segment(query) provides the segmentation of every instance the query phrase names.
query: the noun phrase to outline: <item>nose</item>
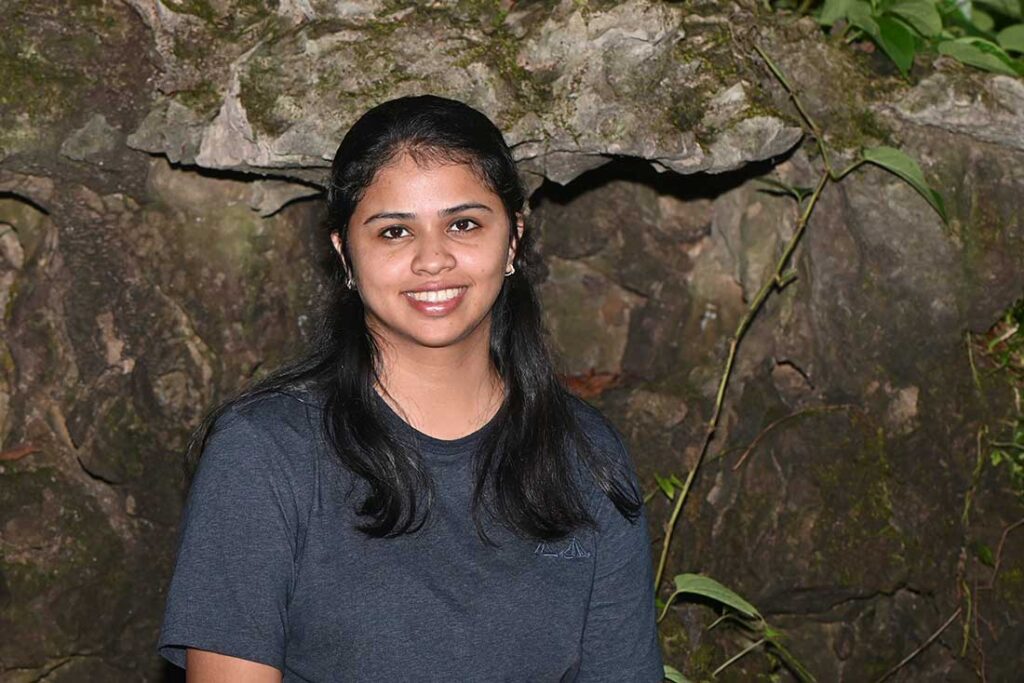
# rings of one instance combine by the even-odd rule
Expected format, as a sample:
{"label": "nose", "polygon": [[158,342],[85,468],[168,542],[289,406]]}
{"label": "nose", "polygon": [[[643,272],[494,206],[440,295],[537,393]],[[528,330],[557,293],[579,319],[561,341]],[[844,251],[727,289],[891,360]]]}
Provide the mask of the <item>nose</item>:
{"label": "nose", "polygon": [[428,230],[421,233],[417,240],[416,250],[411,264],[412,270],[418,274],[429,275],[435,275],[455,266],[456,260],[451,250],[443,230],[439,231]]}

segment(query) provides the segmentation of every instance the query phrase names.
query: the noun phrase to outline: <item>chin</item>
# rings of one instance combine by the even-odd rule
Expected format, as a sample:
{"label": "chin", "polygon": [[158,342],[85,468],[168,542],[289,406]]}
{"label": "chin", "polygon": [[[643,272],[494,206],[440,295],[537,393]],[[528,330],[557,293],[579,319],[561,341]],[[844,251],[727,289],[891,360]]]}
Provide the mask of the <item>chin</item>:
{"label": "chin", "polygon": [[425,348],[434,348],[438,349],[450,347],[458,344],[462,339],[458,337],[415,337],[411,339],[416,344]]}
{"label": "chin", "polygon": [[465,342],[471,337],[476,326],[471,328],[459,330],[410,330],[406,336],[411,341],[421,346],[429,348],[443,348],[453,346]]}
{"label": "chin", "polygon": [[488,336],[487,342],[489,345],[489,326],[485,324],[490,316],[486,315],[477,320],[474,316],[459,316],[455,318],[439,319],[432,321],[412,319],[403,315],[397,315],[389,319],[376,317],[370,328],[376,328],[376,333],[399,344],[409,344],[425,348],[446,348],[469,342],[475,337],[482,335]]}
{"label": "chin", "polygon": [[473,324],[443,325],[432,326],[428,325],[411,325],[404,330],[404,336],[410,341],[422,347],[429,348],[445,348],[467,343],[482,334],[486,334],[490,331],[487,326],[482,324],[486,318]]}

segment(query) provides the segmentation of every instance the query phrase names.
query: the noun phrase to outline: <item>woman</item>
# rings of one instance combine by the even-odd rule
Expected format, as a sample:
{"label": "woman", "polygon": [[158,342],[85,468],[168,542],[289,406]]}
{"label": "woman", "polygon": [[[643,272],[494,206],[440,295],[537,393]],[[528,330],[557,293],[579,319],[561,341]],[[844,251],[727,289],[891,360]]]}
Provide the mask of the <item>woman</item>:
{"label": "woman", "polygon": [[655,625],[649,542],[635,473],[615,429],[593,408],[569,395],[558,383],[543,341],[539,306],[528,277],[532,241],[523,219],[524,191],[503,136],[483,114],[455,100],[424,96],[395,99],[368,111],[347,133],[334,159],[327,200],[332,292],[310,356],[278,372],[208,416],[189,450],[202,453],[188,499],[160,643],[161,654],[187,670],[189,681],[560,681],[659,681],[663,677]]}

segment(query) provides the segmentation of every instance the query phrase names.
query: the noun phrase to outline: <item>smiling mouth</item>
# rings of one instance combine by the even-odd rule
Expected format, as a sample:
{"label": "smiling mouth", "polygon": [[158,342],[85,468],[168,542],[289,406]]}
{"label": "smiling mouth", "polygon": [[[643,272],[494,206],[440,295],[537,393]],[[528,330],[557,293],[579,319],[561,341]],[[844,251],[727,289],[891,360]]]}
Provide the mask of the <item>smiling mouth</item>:
{"label": "smiling mouth", "polygon": [[458,287],[446,289],[426,291],[406,292],[406,296],[417,301],[429,303],[442,303],[456,298],[466,291],[468,287]]}

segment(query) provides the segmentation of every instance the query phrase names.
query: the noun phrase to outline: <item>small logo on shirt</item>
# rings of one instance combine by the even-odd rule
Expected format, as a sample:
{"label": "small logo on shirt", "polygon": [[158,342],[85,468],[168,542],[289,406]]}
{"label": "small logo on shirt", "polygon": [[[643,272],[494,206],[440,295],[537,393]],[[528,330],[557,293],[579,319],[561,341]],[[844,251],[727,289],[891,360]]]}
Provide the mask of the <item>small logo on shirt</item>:
{"label": "small logo on shirt", "polygon": [[534,554],[546,557],[556,557],[564,559],[573,559],[590,557],[591,553],[585,550],[575,536],[573,536],[566,547],[562,548],[557,547],[552,544],[541,542],[537,547]]}

